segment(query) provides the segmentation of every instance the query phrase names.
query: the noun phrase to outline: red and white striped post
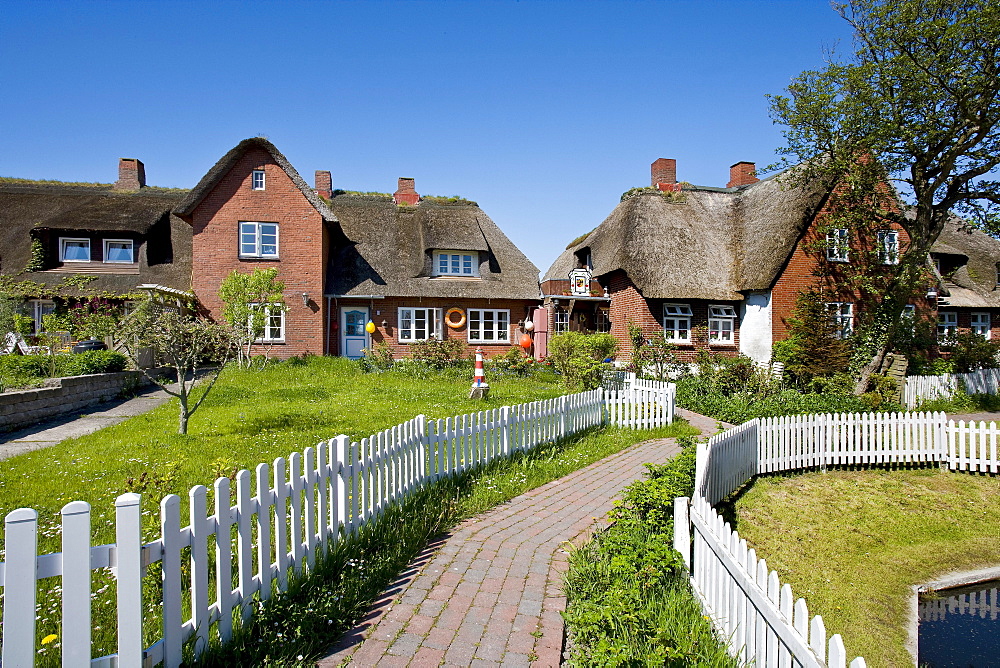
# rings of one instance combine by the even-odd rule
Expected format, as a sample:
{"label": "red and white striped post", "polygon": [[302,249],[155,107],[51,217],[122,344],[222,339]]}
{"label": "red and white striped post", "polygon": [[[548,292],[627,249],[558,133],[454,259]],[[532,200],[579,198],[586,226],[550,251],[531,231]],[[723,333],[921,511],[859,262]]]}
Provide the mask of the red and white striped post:
{"label": "red and white striped post", "polygon": [[488,396],[489,386],[485,380],[484,370],[483,353],[482,348],[477,348],[476,352],[475,369],[474,378],[469,398],[485,399]]}

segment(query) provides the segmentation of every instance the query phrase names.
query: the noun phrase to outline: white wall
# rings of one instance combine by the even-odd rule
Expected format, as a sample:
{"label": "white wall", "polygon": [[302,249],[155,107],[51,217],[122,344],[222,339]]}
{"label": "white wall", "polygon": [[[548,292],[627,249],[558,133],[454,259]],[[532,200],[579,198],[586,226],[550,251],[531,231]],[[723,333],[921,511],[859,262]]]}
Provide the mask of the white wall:
{"label": "white wall", "polygon": [[770,362],[772,349],[772,324],[771,291],[750,294],[740,307],[740,352],[761,364],[766,364]]}

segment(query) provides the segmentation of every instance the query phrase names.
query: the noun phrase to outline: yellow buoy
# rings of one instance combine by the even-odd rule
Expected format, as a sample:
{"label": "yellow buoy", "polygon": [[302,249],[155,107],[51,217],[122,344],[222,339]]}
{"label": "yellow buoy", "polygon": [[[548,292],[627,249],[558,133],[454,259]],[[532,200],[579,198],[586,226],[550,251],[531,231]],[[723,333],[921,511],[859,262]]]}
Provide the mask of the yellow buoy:
{"label": "yellow buoy", "polygon": [[365,327],[366,331],[370,334],[374,333],[376,329],[374,322],[371,320],[369,320]]}

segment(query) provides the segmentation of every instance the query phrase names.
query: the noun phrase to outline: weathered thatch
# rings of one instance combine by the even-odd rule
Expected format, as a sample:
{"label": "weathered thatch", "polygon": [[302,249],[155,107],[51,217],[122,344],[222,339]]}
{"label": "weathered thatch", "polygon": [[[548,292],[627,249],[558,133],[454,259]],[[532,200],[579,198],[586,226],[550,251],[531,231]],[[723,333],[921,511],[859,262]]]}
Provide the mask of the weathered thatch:
{"label": "weathered thatch", "polygon": [[646,298],[740,300],[743,292],[769,289],[823,199],[823,191],[818,188],[811,190],[793,184],[790,178],[773,177],[742,188],[712,188],[692,187],[683,191],[684,197],[671,201],[658,194],[641,194],[623,201],[598,228],[566,250],[547,271],[543,280],[564,279],[576,265],[577,253],[589,248],[595,277],[623,269]]}
{"label": "weathered thatch", "polygon": [[[138,284],[153,283],[184,290],[190,290],[191,260],[191,227],[171,214],[171,210],[187,192],[146,189],[130,193],[115,192],[111,187],[63,185],[51,182],[37,183],[19,182],[0,182],[0,272],[45,285],[57,285],[67,274],[53,271],[25,272],[30,260],[32,240],[37,239],[45,243],[51,256],[59,236],[91,236],[109,238],[117,233],[122,237],[135,239],[138,274],[96,273],[97,278],[88,285],[88,290],[121,293],[133,293]],[[78,273],[87,273],[87,267],[81,265]]]}
{"label": "weathered thatch", "polygon": [[[538,297],[537,280],[539,271],[517,248],[478,206],[449,204],[445,206],[425,200],[414,206],[398,206],[388,199],[346,195],[333,198],[330,206],[338,222],[330,224],[333,230],[326,293],[337,295],[365,295],[508,299],[534,299]],[[480,257],[479,278],[432,277],[432,260],[434,250],[477,251]]]}
{"label": "weathered thatch", "polygon": [[260,136],[243,140],[220,159],[205,175],[182,202],[174,208],[174,213],[182,218],[190,215],[198,205],[212,190],[221,178],[225,176],[239,159],[250,149],[261,149],[269,153],[275,161],[280,166],[306,198],[326,220],[335,220],[334,215],[323,201],[306,183],[287,159],[272,143]]}
{"label": "weathered thatch", "polygon": [[1000,308],[1000,291],[997,284],[998,263],[1000,263],[1000,240],[971,227],[959,219],[953,218],[945,226],[938,240],[931,249],[932,255],[951,256],[949,264],[957,264],[957,268],[945,273],[944,284],[949,293],[948,306],[965,307]]}

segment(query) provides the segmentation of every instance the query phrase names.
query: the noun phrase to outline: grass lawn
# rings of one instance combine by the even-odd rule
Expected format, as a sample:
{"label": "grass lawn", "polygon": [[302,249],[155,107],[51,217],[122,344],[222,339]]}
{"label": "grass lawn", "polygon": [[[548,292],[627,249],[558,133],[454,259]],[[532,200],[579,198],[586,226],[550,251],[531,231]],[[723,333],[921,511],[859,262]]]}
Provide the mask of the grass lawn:
{"label": "grass lawn", "polygon": [[177,406],[176,399],[148,413],[91,434],[0,462],[0,514],[21,507],[32,507],[40,513],[40,550],[58,551],[58,512],[66,502],[84,499],[93,506],[96,541],[113,541],[114,498],[125,491],[142,492],[147,540],[152,539],[160,497],[174,492],[186,499],[188,488],[199,483],[210,486],[216,477],[273,460],[343,433],[357,440],[422,413],[435,418],[559,396],[564,392],[553,373],[543,372],[534,378],[490,378],[491,392],[487,403],[467,400],[472,373],[438,372],[419,377],[402,373],[363,374],[357,364],[342,358],[316,357],[303,364],[277,363],[261,371],[228,368],[191,420],[187,436],[176,434]]}
{"label": "grass lawn", "polygon": [[946,573],[1000,564],[1000,477],[952,472],[931,468],[915,470],[841,470],[759,478],[734,504],[740,533],[795,592],[807,600],[811,614],[822,614],[828,634],[841,633],[849,656],[864,656],[869,666],[913,666],[913,661],[906,649],[912,584],[928,582]]}

